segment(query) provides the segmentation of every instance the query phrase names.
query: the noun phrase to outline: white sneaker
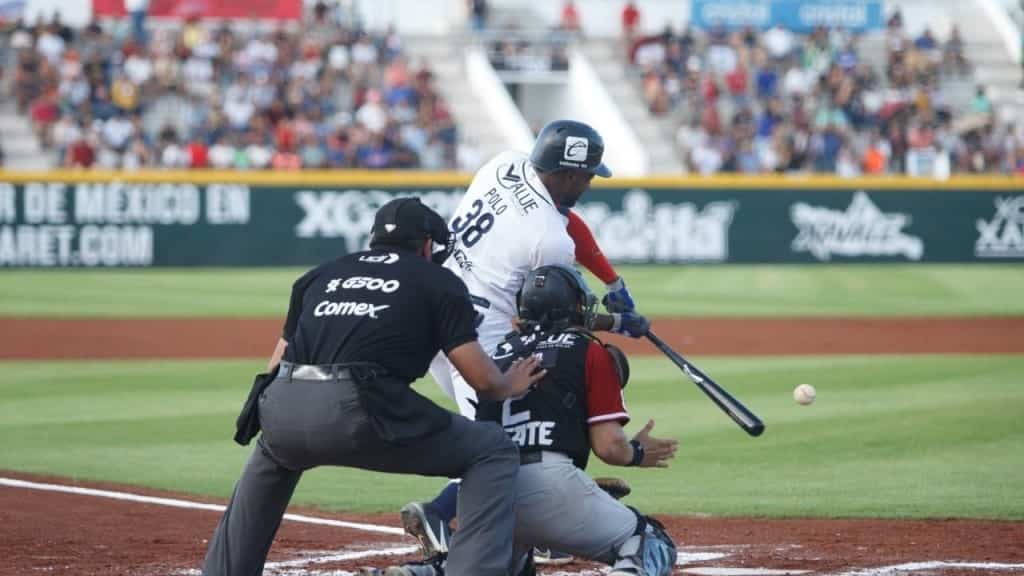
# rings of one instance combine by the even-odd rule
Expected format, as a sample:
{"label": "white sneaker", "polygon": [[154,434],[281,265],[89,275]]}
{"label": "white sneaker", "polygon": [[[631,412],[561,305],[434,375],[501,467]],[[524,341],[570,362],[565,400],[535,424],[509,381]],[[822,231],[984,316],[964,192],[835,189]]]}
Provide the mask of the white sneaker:
{"label": "white sneaker", "polygon": [[445,520],[431,512],[429,508],[418,502],[411,502],[400,509],[401,520],[404,528],[407,533],[417,538],[420,544],[422,553],[424,558],[430,558],[443,553],[447,553],[451,534],[450,528]]}

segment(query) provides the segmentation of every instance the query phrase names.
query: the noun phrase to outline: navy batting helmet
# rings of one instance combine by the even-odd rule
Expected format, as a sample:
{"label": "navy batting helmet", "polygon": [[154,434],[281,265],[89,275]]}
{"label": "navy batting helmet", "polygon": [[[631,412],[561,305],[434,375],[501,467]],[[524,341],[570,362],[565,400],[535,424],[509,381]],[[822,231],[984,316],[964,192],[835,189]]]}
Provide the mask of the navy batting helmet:
{"label": "navy batting helmet", "polygon": [[596,305],[596,298],[588,289],[576,270],[556,265],[538,267],[527,274],[518,299],[518,314],[522,321],[534,324],[545,330],[563,330],[572,326],[585,327],[589,324]]}
{"label": "navy batting helmet", "polygon": [[585,123],[569,120],[557,120],[546,125],[538,135],[530,156],[531,163],[542,173],[564,169],[579,169],[603,177],[611,177],[611,171],[602,162],[604,148],[603,139],[597,131]]}

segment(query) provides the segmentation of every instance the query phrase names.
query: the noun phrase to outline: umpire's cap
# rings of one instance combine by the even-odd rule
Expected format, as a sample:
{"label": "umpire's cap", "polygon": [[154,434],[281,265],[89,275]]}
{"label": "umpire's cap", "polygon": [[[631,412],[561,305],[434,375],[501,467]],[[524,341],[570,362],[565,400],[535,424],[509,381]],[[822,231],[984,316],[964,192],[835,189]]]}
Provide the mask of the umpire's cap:
{"label": "umpire's cap", "polygon": [[435,250],[433,257],[434,262],[441,263],[447,258],[453,245],[452,238],[446,223],[439,214],[422,203],[417,197],[400,197],[386,203],[376,213],[370,240],[371,247],[382,245],[399,246],[420,243],[429,238],[443,250]]}
{"label": "umpire's cap", "polygon": [[537,268],[528,273],[518,297],[518,315],[523,322],[535,324],[544,330],[563,330],[570,327],[588,327],[596,305],[596,297],[588,290],[584,281],[575,269],[556,265],[549,265]]}
{"label": "umpire's cap", "polygon": [[556,120],[546,125],[538,135],[530,156],[531,163],[541,172],[549,172],[564,169],[579,169],[606,178],[611,176],[611,171],[602,161],[604,147],[603,140],[599,133],[586,123],[569,120]]}

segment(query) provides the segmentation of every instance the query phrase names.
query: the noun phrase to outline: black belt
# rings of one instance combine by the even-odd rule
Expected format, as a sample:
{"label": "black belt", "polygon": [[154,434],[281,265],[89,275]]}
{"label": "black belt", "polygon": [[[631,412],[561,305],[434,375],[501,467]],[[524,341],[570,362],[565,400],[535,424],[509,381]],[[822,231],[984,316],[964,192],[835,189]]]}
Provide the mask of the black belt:
{"label": "black belt", "polygon": [[377,364],[366,362],[358,362],[337,364],[317,365],[296,364],[286,361],[281,361],[278,372],[278,378],[286,378],[304,380],[331,381],[340,379],[357,380],[371,379],[388,375],[387,369]]}

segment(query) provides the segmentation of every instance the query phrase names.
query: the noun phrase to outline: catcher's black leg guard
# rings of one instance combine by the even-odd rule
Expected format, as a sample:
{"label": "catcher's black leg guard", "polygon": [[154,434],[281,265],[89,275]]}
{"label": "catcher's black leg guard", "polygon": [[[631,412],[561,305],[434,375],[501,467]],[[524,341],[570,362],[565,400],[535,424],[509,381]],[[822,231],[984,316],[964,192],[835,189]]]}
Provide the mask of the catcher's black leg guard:
{"label": "catcher's black leg guard", "polygon": [[629,507],[637,517],[637,526],[635,532],[619,547],[612,571],[609,576],[629,575],[650,576],[670,576],[677,559],[677,547],[660,522],[649,516],[642,515],[634,507]]}

